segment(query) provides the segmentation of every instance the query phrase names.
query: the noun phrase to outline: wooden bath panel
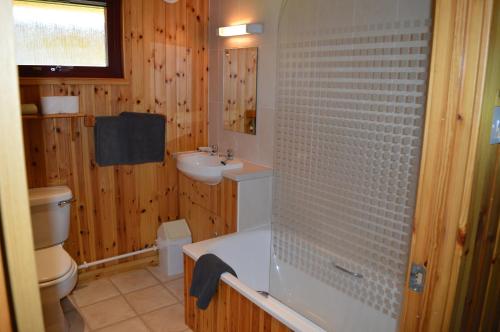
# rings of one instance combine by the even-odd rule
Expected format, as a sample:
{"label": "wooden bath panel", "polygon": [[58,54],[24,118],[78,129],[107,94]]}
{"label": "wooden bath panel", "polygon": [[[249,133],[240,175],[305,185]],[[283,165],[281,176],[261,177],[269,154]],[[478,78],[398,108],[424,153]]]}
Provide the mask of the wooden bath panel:
{"label": "wooden bath panel", "polygon": [[185,322],[194,332],[233,332],[237,331],[268,332],[283,332],[291,330],[272,316],[260,308],[238,292],[222,281],[219,281],[219,287],[217,293],[211,301],[209,307],[205,310],[201,310],[196,307],[196,298],[188,295],[191,283],[194,264],[194,260],[184,254],[184,266],[185,270],[184,281],[184,288]]}

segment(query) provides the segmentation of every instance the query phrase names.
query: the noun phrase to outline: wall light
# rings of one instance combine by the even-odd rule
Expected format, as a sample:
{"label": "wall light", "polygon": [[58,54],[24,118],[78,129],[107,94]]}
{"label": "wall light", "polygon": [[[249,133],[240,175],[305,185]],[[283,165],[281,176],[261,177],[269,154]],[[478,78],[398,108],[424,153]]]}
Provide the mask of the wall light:
{"label": "wall light", "polygon": [[245,35],[252,34],[259,34],[263,32],[263,24],[254,23],[252,24],[246,24],[238,25],[223,27],[219,27],[218,30],[218,36],[225,37]]}

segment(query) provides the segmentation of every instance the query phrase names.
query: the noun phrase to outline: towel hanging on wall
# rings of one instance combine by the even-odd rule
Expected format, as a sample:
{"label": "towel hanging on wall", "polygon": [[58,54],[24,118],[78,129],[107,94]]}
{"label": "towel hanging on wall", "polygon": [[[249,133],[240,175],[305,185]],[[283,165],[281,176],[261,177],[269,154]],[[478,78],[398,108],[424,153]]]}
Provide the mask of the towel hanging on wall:
{"label": "towel hanging on wall", "polygon": [[102,116],[96,117],[94,132],[96,161],[99,166],[104,166],[124,164],[135,164],[153,162],[163,162],[165,150],[165,120],[164,116],[156,114],[124,112],[117,116]]}

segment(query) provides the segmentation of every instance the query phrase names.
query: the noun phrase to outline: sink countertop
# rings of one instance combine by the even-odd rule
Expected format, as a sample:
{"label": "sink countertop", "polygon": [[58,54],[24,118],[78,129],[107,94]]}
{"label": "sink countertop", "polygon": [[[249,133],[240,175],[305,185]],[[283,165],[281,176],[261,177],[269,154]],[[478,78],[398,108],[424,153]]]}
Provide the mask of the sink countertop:
{"label": "sink countertop", "polygon": [[271,177],[273,174],[273,169],[269,167],[257,164],[255,164],[245,160],[241,160],[243,161],[243,167],[238,169],[227,170],[222,173],[223,177],[224,177],[237,182],[256,179],[260,178]]}

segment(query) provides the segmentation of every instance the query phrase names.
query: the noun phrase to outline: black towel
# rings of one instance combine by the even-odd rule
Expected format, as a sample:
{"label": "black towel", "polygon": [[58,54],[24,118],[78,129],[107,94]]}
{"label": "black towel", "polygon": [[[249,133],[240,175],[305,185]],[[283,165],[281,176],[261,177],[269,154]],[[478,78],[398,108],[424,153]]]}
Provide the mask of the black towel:
{"label": "black towel", "polygon": [[205,254],[198,258],[195,264],[190,291],[190,295],[198,298],[197,303],[197,307],[203,310],[207,308],[213,296],[217,290],[220,277],[223,273],[227,272],[237,277],[235,271],[227,264],[214,254]]}
{"label": "black towel", "polygon": [[98,165],[103,166],[123,164],[134,164],[152,162],[163,162],[165,150],[165,120],[164,116],[156,114],[123,112],[118,116],[104,116],[96,117],[96,122],[94,130],[96,161]]}

